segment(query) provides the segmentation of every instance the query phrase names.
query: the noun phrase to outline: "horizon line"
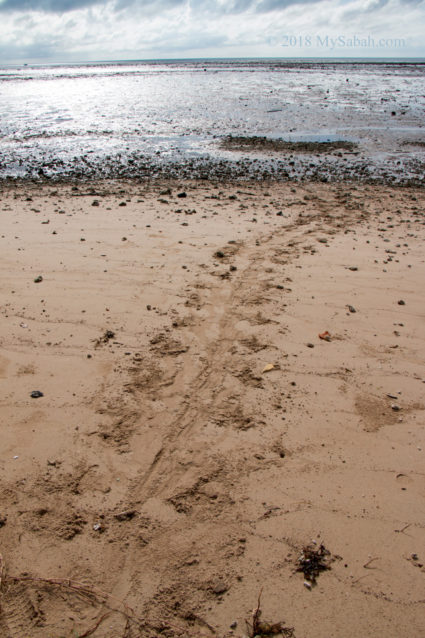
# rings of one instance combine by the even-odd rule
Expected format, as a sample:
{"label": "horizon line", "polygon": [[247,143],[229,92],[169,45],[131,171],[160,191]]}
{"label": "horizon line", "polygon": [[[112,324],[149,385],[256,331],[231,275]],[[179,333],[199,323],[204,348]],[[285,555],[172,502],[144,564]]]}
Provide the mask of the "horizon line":
{"label": "horizon line", "polygon": [[340,61],[358,63],[372,63],[376,61],[387,62],[408,63],[414,61],[420,64],[425,62],[425,57],[405,56],[390,57],[364,56],[359,57],[353,56],[296,56],[292,57],[284,56],[250,56],[236,57],[217,56],[213,57],[184,57],[178,58],[162,57],[156,58],[152,57],[148,58],[117,58],[113,59],[79,60],[52,60],[40,62],[31,61],[27,62],[22,61],[18,62],[0,62],[0,66],[24,66],[65,65],[116,64],[129,63],[152,62],[191,62],[238,61],[304,61],[312,61],[333,62]]}

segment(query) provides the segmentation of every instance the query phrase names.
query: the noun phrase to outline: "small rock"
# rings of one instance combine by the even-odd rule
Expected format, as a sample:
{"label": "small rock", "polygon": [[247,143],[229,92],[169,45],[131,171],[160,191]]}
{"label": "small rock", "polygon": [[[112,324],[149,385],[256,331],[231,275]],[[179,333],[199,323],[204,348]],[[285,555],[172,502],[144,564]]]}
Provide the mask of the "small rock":
{"label": "small rock", "polygon": [[310,342],[306,344],[308,346],[306,347],[313,348],[315,347],[313,343]]}
{"label": "small rock", "polygon": [[401,407],[396,404],[392,404],[391,407],[393,411],[400,411],[401,409]]}
{"label": "small rock", "polygon": [[99,202],[98,200],[94,200],[91,205],[94,206],[99,206]]}
{"label": "small rock", "polygon": [[131,520],[136,514],[136,510],[129,510],[121,512],[115,515],[115,517],[117,520],[122,522]]}
{"label": "small rock", "polygon": [[358,267],[356,266],[352,266],[348,268],[349,270],[355,272],[353,271],[358,271]]}
{"label": "small rock", "polygon": [[351,305],[348,305],[347,307],[350,313],[356,313],[356,309]]}
{"label": "small rock", "polygon": [[177,194],[177,197],[180,198],[186,198],[187,196],[186,192],[181,192]]}
{"label": "small rock", "polygon": [[224,581],[219,581],[215,583],[214,583],[211,588],[214,594],[219,595],[220,595],[228,591],[229,587]]}
{"label": "small rock", "polygon": [[41,275],[37,276],[34,280],[34,283],[39,283],[43,281],[43,277]]}
{"label": "small rock", "polygon": [[32,399],[33,398],[40,398],[44,396],[44,395],[41,391],[37,390],[36,391],[32,391],[30,395]]}
{"label": "small rock", "polygon": [[396,303],[398,303],[398,305],[405,305],[405,301],[404,300],[400,300]]}

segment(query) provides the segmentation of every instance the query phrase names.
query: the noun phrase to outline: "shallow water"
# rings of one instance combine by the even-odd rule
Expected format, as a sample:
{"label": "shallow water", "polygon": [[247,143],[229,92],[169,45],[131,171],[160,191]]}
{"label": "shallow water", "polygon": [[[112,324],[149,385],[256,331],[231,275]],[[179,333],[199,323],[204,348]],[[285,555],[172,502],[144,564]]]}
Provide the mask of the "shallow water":
{"label": "shallow water", "polygon": [[[355,140],[359,143],[360,156],[345,157],[342,168],[358,172],[359,160],[371,162],[376,175],[401,174],[406,178],[423,176],[424,149],[405,143],[425,139],[423,124],[425,108],[424,84],[425,66],[413,64],[283,64],[259,62],[213,62],[110,64],[0,68],[0,177],[133,175],[138,172],[160,172],[171,167],[177,175],[179,165],[187,172],[201,164],[223,162],[227,166],[245,159],[250,166],[255,158],[277,173],[284,171],[295,177],[305,172],[303,158],[280,157],[226,152],[219,149],[220,138],[227,135],[258,135],[297,141]],[[318,167],[335,166],[335,157],[313,159]],[[304,158],[308,168],[312,158]]]}

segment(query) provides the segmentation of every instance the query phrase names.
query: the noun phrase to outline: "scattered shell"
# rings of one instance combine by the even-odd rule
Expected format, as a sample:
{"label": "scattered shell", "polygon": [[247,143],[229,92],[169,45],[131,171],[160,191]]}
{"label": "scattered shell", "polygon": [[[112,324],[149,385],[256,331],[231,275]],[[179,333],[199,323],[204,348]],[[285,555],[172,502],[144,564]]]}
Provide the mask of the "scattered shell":
{"label": "scattered shell", "polygon": [[275,369],[275,365],[271,363],[265,365],[262,371],[262,373],[268,372],[274,369]]}

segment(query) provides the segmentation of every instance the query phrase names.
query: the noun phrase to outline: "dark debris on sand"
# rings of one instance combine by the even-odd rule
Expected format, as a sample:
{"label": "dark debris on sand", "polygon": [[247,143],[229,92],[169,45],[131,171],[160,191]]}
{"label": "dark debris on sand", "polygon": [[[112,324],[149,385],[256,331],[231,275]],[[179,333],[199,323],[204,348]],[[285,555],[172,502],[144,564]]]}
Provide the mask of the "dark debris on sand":
{"label": "dark debris on sand", "polygon": [[318,547],[313,544],[304,547],[300,556],[297,560],[297,564],[296,571],[303,573],[306,581],[312,585],[315,585],[317,578],[322,571],[330,570],[331,568],[330,564],[334,560],[331,554],[322,543]]}

